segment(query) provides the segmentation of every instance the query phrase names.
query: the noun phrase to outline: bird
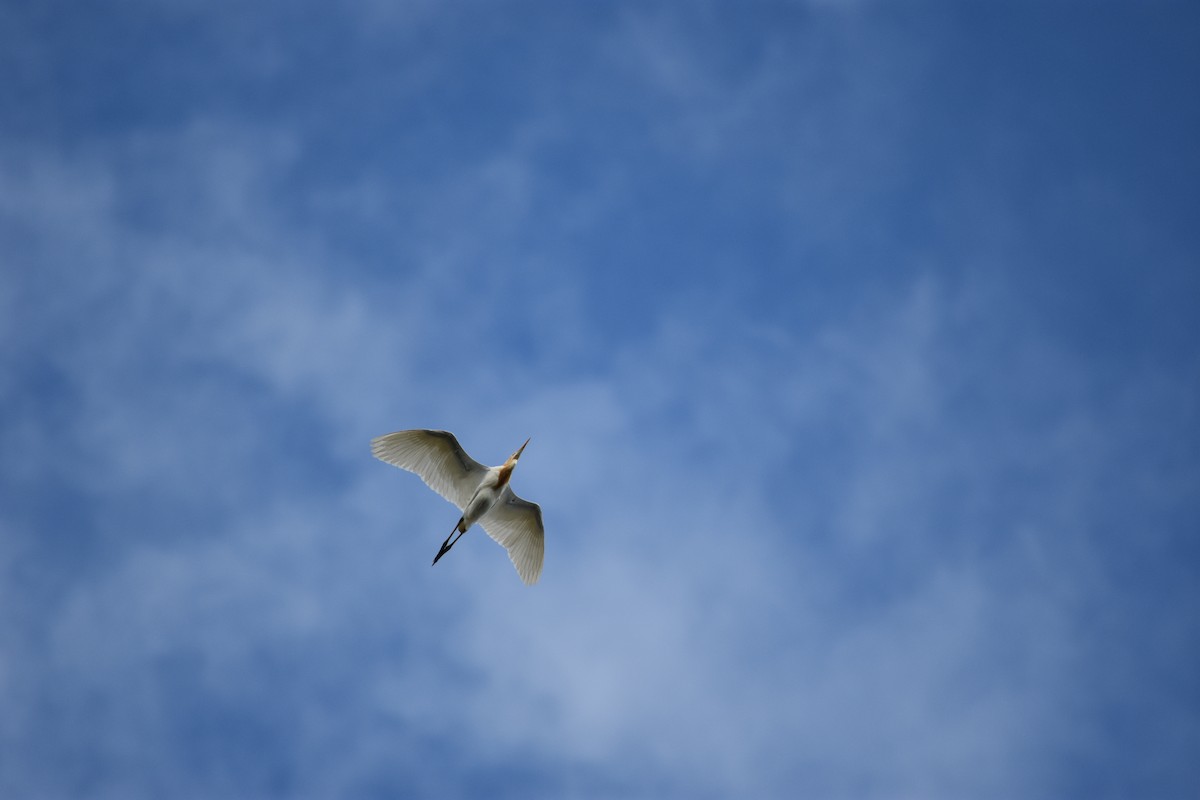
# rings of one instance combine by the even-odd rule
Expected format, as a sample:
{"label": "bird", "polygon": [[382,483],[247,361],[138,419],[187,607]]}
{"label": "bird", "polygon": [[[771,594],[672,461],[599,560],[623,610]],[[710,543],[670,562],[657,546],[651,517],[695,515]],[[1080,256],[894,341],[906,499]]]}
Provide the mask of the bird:
{"label": "bird", "polygon": [[452,433],[442,430],[413,429],[395,432],[374,438],[371,442],[372,454],[382,461],[416,474],[432,489],[459,508],[461,516],[433,560],[435,565],[475,523],[479,523],[489,536],[505,548],[522,581],[527,585],[536,584],[542,571],[544,551],[544,529],[541,507],[517,496],[509,485],[512,473],[530,439],[526,440],[501,466],[486,467],[469,456]]}

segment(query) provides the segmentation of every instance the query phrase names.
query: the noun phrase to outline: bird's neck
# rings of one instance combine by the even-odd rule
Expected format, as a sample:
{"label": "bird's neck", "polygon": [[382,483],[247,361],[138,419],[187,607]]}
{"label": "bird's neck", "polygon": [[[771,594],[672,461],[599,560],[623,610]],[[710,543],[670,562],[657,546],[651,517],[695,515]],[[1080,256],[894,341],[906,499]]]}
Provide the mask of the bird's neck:
{"label": "bird's neck", "polygon": [[515,465],[511,462],[507,462],[500,466],[497,478],[497,488],[502,488],[508,483]]}

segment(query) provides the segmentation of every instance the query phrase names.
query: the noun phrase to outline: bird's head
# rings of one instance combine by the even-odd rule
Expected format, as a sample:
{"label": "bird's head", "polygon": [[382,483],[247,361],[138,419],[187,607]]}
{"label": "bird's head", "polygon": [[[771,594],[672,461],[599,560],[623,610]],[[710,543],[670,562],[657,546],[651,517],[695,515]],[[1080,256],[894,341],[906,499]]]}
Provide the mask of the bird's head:
{"label": "bird's head", "polygon": [[530,436],[521,446],[508,460],[508,463],[515,466],[521,455],[523,451],[529,442],[531,438]]}

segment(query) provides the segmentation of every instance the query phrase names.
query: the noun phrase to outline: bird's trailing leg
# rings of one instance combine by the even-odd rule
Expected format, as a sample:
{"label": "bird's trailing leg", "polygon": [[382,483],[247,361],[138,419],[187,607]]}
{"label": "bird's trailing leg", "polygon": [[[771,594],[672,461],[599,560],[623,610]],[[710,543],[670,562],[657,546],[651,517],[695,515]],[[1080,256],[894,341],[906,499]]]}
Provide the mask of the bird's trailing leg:
{"label": "bird's trailing leg", "polygon": [[[449,551],[458,540],[465,533],[465,529],[460,529],[464,520],[461,517],[451,533],[443,543],[440,548],[432,563],[434,566],[443,555]],[[458,534],[456,538],[455,533]]]}

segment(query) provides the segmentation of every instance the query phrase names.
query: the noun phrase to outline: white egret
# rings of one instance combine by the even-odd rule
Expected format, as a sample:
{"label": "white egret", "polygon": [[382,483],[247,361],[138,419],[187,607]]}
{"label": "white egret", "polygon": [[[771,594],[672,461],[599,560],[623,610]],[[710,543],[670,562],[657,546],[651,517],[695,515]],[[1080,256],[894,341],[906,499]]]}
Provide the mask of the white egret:
{"label": "white egret", "polygon": [[476,521],[484,528],[488,535],[504,547],[525,584],[532,585],[539,579],[543,564],[544,546],[544,531],[540,506],[517,497],[508,484],[513,471],[529,439],[500,466],[486,467],[472,459],[460,445],[454,435],[446,431],[417,429],[391,433],[371,440],[372,452],[377,459],[417,474],[429,486],[460,509],[461,516],[434,559],[434,565]]}

